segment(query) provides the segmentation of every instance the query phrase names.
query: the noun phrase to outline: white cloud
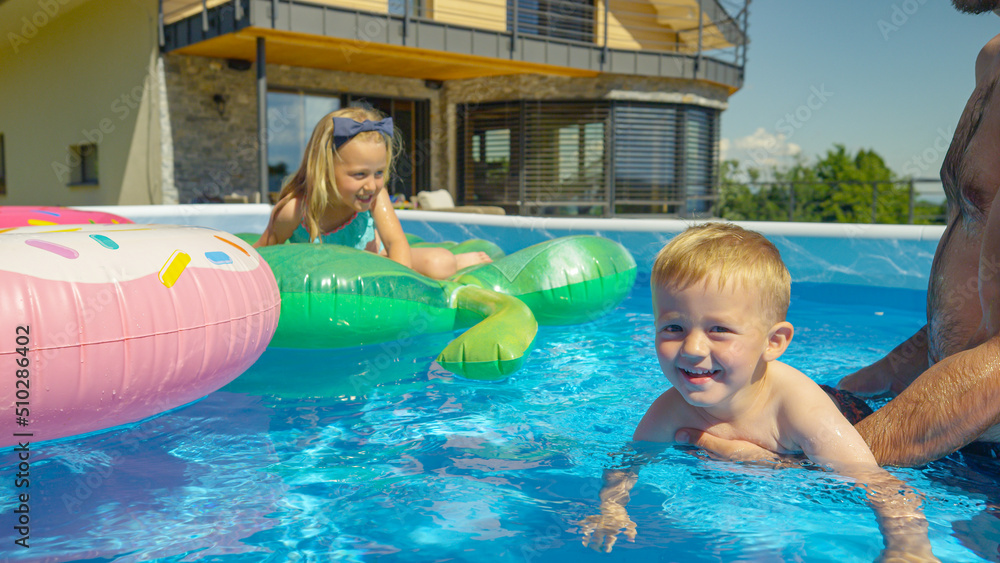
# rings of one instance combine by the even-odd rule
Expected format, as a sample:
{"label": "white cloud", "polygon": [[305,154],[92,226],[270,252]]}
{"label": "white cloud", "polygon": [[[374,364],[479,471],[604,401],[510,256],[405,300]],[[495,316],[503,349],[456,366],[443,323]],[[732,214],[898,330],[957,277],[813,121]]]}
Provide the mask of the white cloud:
{"label": "white cloud", "polygon": [[720,156],[720,160],[728,160],[728,155],[730,148],[730,141],[725,138],[721,138],[719,142]]}
{"label": "white cloud", "polygon": [[727,139],[719,139],[720,157],[724,160],[739,160],[743,168],[763,168],[775,166],[780,167],[791,163],[791,158],[801,153],[801,146],[790,142],[784,134],[774,134],[760,126],[753,134],[731,141]]}

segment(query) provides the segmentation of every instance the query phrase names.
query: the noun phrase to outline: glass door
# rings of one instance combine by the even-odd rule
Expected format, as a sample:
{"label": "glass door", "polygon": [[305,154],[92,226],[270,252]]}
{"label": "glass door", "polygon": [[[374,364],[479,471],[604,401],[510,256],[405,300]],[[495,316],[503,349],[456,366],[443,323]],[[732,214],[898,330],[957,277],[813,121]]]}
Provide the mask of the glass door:
{"label": "glass door", "polygon": [[353,94],[328,95],[295,91],[276,91],[267,92],[269,141],[268,146],[269,187],[273,198],[280,190],[286,179],[297,171],[316,123],[325,115],[335,110],[353,105],[371,107],[392,118],[401,146],[401,152],[396,156],[395,169],[388,188],[390,195],[403,194],[410,200],[418,191],[433,189],[430,184],[429,101],[372,97]]}
{"label": "glass door", "polygon": [[271,91],[267,93],[268,118],[268,186],[273,198],[279,192],[285,180],[296,172],[300,165],[308,142],[316,125],[323,116],[341,107],[341,97],[337,95],[321,95],[296,92]]}

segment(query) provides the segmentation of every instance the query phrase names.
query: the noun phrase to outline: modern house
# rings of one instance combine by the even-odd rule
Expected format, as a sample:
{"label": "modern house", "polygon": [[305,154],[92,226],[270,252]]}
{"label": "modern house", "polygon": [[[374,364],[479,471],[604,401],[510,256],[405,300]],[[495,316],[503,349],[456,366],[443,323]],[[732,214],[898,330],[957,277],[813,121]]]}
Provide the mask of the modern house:
{"label": "modern house", "polygon": [[367,104],[392,117],[405,147],[390,189],[410,197],[422,190],[448,189],[459,203],[495,205],[517,214],[610,215],[649,213],[689,216],[706,213],[714,196],[720,116],[730,96],[741,87],[746,56],[747,0],[0,0],[0,204],[120,204],[256,200],[279,189],[283,178],[296,169],[314,124],[329,111],[352,104]]}

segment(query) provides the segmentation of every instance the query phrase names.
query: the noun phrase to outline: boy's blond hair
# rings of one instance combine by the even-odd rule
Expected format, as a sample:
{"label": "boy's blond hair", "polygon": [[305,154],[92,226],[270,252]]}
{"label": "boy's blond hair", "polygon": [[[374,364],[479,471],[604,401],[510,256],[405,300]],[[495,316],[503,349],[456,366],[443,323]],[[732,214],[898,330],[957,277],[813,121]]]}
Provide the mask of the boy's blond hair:
{"label": "boy's blond hair", "polygon": [[683,289],[694,283],[705,281],[714,275],[718,275],[718,286],[721,291],[729,281],[747,289],[757,289],[761,302],[761,311],[768,323],[773,324],[785,320],[790,299],[790,275],[776,247],[761,234],[727,223],[711,222],[689,228],[672,239],[658,254],[654,262],[651,278],[651,288],[668,287]]}
{"label": "boy's blond hair", "polygon": [[[306,208],[304,221],[312,241],[320,235],[318,220],[329,203],[328,193],[333,193],[337,201],[342,201],[335,179],[334,172],[335,162],[338,157],[333,140],[334,127],[333,117],[349,118],[359,122],[381,120],[384,116],[377,110],[359,107],[348,107],[329,113],[318,122],[306,147],[300,166],[296,172],[284,185],[278,197],[279,201],[287,195],[293,194],[297,197],[304,197]],[[400,148],[397,135],[392,137],[376,131],[366,131],[356,135],[352,140],[384,143],[387,151],[387,164],[384,176],[385,184],[389,184],[394,157]]]}

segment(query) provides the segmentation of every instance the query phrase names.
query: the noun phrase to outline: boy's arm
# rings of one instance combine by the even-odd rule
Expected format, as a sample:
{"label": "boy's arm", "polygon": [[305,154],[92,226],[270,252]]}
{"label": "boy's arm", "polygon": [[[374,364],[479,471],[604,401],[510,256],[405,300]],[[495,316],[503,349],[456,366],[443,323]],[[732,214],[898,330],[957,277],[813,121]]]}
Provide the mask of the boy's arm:
{"label": "boy's arm", "polygon": [[379,193],[371,209],[371,213],[379,236],[385,246],[388,257],[396,262],[408,267],[412,267],[410,252],[410,247],[386,190],[382,189]]}
{"label": "boy's arm", "polygon": [[602,478],[602,487],[599,493],[600,503],[600,513],[588,517],[580,523],[583,533],[582,544],[596,551],[610,552],[617,539],[618,532],[623,531],[629,541],[634,541],[637,533],[636,525],[630,518],[625,507],[630,499],[630,492],[638,479],[638,467],[623,470],[605,469]]}
{"label": "boy's arm", "polygon": [[843,416],[825,393],[817,387],[812,391],[799,393],[784,413],[788,419],[784,421],[802,450],[813,462],[827,467],[857,483],[866,490],[868,503],[876,513],[877,522],[885,543],[882,557],[888,559],[899,556],[911,561],[936,561],[932,553],[928,536],[928,526],[922,511],[920,497],[907,485],[881,468],[857,430]]}
{"label": "boy's arm", "polygon": [[671,389],[661,395],[649,408],[634,432],[633,441],[642,443],[635,453],[627,454],[620,468],[606,469],[602,476],[602,487],[599,493],[600,503],[600,514],[587,517],[580,525],[583,530],[583,545],[598,551],[610,552],[617,539],[617,535],[624,530],[625,536],[633,542],[637,532],[636,525],[629,517],[626,507],[630,499],[630,492],[637,480],[639,468],[664,449],[672,441],[679,414],[683,408],[677,401],[684,401],[675,390]]}
{"label": "boy's arm", "polygon": [[[874,511],[886,545],[882,555],[886,560],[898,556],[900,561],[935,561],[927,535],[927,524],[921,510],[919,498],[908,486],[880,468],[874,462],[850,463],[850,459],[867,458],[863,453],[867,448],[860,436],[831,404],[835,415],[811,419],[807,413],[800,432],[816,438],[810,439],[801,436],[795,440],[810,459],[828,466],[863,486],[867,493],[867,499]],[[776,454],[749,442],[719,438],[707,432],[691,428],[683,428],[678,431],[678,442],[691,444],[731,461],[778,460]],[[809,427],[810,420],[815,421],[815,426]]]}
{"label": "boy's arm", "polygon": [[662,452],[667,444],[663,443],[632,443],[632,450],[624,453],[618,467],[604,470],[602,477],[602,487],[599,493],[600,503],[600,513],[588,517],[580,523],[583,533],[582,544],[596,551],[610,552],[617,539],[618,534],[623,532],[629,541],[634,541],[637,533],[637,526],[628,515],[626,507],[630,499],[630,492],[637,482],[639,469]]}
{"label": "boy's arm", "polygon": [[690,407],[683,399],[679,392],[672,387],[660,395],[650,406],[640,421],[633,435],[633,441],[640,442],[661,443],[665,444],[674,442],[677,429],[682,426],[686,419],[685,414],[689,412]]}

